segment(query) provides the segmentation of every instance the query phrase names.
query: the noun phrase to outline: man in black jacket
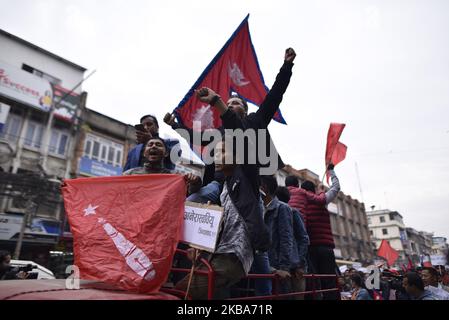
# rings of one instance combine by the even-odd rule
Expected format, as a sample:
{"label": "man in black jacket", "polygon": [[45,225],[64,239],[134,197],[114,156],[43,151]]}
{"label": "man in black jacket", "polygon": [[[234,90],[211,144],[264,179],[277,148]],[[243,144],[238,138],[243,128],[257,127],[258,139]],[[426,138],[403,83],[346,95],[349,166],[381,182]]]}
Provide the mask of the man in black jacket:
{"label": "man in black jacket", "polygon": [[[245,149],[254,154],[244,154],[245,162],[252,156],[255,156],[257,166],[264,168],[268,166],[271,171],[265,171],[261,174],[274,174],[276,170],[285,166],[272,143],[270,135],[267,128],[273,117],[278,109],[284,94],[289,84],[292,73],[293,62],[296,56],[295,52],[292,48],[288,48],[285,53],[284,62],[271,89],[256,112],[248,114],[248,107],[245,101],[237,97],[231,97],[225,105],[220,96],[210,89],[205,87],[197,91],[198,96],[201,101],[209,104],[215,107],[219,110],[223,124],[223,128],[235,130],[240,129],[244,131],[253,130],[257,139],[253,142],[253,148],[250,141],[250,147]],[[259,143],[265,143],[266,148],[263,150],[268,150],[268,160],[266,158],[267,154],[259,154]],[[265,141],[258,141],[258,131],[264,130],[263,134]],[[276,160],[278,165],[273,164]]]}

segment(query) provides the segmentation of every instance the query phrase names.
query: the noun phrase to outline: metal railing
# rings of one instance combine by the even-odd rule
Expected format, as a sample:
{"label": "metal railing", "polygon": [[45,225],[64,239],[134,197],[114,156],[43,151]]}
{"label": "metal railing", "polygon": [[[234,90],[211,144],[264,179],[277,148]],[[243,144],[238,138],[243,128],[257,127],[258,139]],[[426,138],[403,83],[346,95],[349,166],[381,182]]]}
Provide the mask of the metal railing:
{"label": "metal railing", "polygon": [[[303,275],[304,279],[310,279],[311,286],[311,290],[286,293],[279,293],[279,283],[281,279],[278,275],[272,274],[248,274],[244,279],[271,279],[273,286],[272,295],[260,296],[253,296],[230,298],[225,300],[273,300],[300,296],[311,295],[314,301],[320,293],[335,292],[339,294],[341,290],[338,283],[338,276],[335,274],[309,274]],[[207,300],[213,300],[215,281],[215,273],[209,262],[205,258],[200,258],[199,261],[205,266],[207,270],[194,270],[194,274],[197,275],[208,277],[208,291]],[[323,279],[326,278],[335,278],[335,288],[323,289],[316,289],[316,280]],[[177,289],[169,288],[162,288],[161,291],[175,295],[184,299],[186,292]],[[187,274],[191,272],[191,269],[181,268],[171,268],[171,272],[183,273]],[[177,253],[187,256],[187,250],[176,249],[176,254]],[[189,295],[188,299],[192,299]]]}

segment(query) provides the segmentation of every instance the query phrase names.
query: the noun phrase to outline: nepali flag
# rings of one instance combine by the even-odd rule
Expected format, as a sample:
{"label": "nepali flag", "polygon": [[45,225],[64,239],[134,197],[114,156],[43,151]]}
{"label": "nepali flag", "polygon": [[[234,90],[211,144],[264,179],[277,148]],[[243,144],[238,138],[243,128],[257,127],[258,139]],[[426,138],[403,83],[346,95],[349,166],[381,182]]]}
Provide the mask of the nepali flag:
{"label": "nepali flag", "polygon": [[[347,146],[340,142],[339,141],[341,135],[346,124],[335,123],[331,123],[328,131],[326,149],[325,158],[325,162],[326,168],[331,162],[335,166],[346,158]],[[327,178],[327,182],[329,185],[329,175],[330,174],[326,173]]]}
{"label": "nepali flag", "polygon": [[[249,13],[223,47],[206,68],[201,75],[176,108],[175,107],[174,113],[179,123],[188,128],[193,129],[193,121],[201,122],[201,131],[218,128],[222,125],[219,112],[214,108],[200,101],[194,91],[203,87],[207,87],[219,94],[224,102],[228,100],[232,92],[236,93],[242,98],[258,106],[262,103],[269,90],[265,84],[262,73],[260,69],[255,50],[252,43],[250,35],[248,21]],[[274,117],[274,120],[284,124],[286,123],[278,109]]]}
{"label": "nepali flag", "polygon": [[97,280],[126,290],[144,293],[156,293],[165,282],[170,271],[175,250],[182,231],[186,186],[184,179],[181,175],[167,174],[152,174],[115,177],[84,178],[65,180],[62,189],[65,207],[74,239],[74,246],[75,265],[80,269],[80,279]]}

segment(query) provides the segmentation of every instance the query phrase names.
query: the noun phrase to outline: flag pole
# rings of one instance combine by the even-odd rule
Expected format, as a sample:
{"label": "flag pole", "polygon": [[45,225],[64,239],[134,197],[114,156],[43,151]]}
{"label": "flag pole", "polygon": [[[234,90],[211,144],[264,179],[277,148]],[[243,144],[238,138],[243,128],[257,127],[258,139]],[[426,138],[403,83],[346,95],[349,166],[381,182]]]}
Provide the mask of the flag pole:
{"label": "flag pole", "polygon": [[[327,166],[330,164],[326,163],[325,166],[325,171],[322,178],[321,183],[322,185],[324,181],[324,177],[325,177],[328,170],[327,171]],[[334,153],[335,149],[335,146],[334,149],[332,151],[330,158],[331,160],[329,161],[332,161],[332,157]]]}
{"label": "flag pole", "polygon": [[194,248],[194,258],[192,262],[192,266],[190,271],[188,283],[184,300],[188,300],[187,299],[190,289],[192,278],[194,273],[195,263],[197,259],[198,255],[198,249]]}

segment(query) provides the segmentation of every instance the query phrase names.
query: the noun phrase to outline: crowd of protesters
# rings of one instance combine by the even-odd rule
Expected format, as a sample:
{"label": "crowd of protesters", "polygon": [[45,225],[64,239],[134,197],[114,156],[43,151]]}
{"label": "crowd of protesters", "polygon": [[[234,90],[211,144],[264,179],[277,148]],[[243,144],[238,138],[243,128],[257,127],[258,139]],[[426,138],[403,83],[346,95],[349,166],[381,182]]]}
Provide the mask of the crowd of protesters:
{"label": "crowd of protesters", "polygon": [[[327,170],[332,182],[330,188],[325,189],[322,184],[307,180],[300,182],[296,176],[288,176],[285,181],[278,181],[274,175],[261,175],[263,165],[258,157],[258,141],[246,141],[242,154],[237,154],[223,134],[223,139],[213,147],[214,163],[206,165],[206,171],[202,179],[192,174],[186,174],[185,179],[188,186],[187,201],[220,205],[223,209],[223,220],[214,253],[198,255],[208,260],[215,272],[215,298],[241,297],[243,291],[251,291],[254,296],[269,296],[275,293],[286,294],[284,298],[305,299],[311,298],[304,295],[287,294],[309,290],[313,288],[324,290],[323,294],[314,295],[319,299],[385,300],[396,299],[428,299],[445,297],[446,288],[439,285],[437,275],[430,269],[423,269],[421,274],[410,272],[399,278],[386,271],[382,272],[381,287],[378,291],[365,288],[366,275],[352,269],[340,275],[334,256],[334,243],[327,205],[336,198],[340,190],[340,184],[332,164],[328,165]],[[257,112],[248,114],[248,105],[243,98],[233,95],[226,103],[210,88],[202,88],[196,92],[198,99],[217,109],[222,121],[221,134],[227,129],[256,130],[266,129],[277,110],[290,81],[295,53],[290,47],[285,54],[284,62],[274,84]],[[179,141],[159,138],[159,123],[153,115],[141,117],[140,126],[136,126],[138,145],[129,152],[124,175],[140,174],[177,173],[169,156],[172,149],[177,147]],[[192,299],[206,299],[208,289],[207,278],[195,273],[192,277],[172,275],[171,279],[179,290],[188,290]],[[180,243],[178,249],[188,249],[188,258],[176,254],[174,261],[174,267],[190,268],[191,261],[198,258],[187,245]],[[163,121],[174,129],[185,128],[176,122],[174,115],[167,114]],[[271,142],[267,151],[276,154],[278,170],[284,165]],[[330,275],[334,277],[322,277],[317,280],[305,279],[305,274]],[[257,154],[256,163],[248,163],[247,158],[252,151]],[[244,279],[250,273],[268,276],[251,280]],[[204,264],[196,263],[196,270],[207,270]],[[272,142],[269,133],[265,130],[265,141]],[[229,156],[234,160],[230,163],[226,160]],[[209,147],[206,142],[201,147]],[[245,160],[238,163],[237,158]]]}
{"label": "crowd of protesters", "polygon": [[[222,225],[215,252],[206,257],[216,272],[215,287],[216,297],[229,297],[232,287],[250,273],[276,275],[280,281],[279,292],[284,293],[306,290],[305,273],[310,272],[335,274],[335,258],[333,254],[333,243],[328,214],[325,206],[338,194],[339,184],[331,165],[329,169],[333,183],[330,191],[324,192],[310,181],[305,181],[302,186],[295,189],[279,187],[276,178],[271,175],[261,175],[260,170],[264,165],[257,157],[255,164],[247,161],[252,151],[258,155],[258,141],[247,141],[242,154],[238,154],[227,143],[228,139],[224,139],[213,148],[215,163],[207,168],[207,173],[202,180],[191,174],[185,175],[189,188],[187,199],[189,201],[221,205],[224,209]],[[248,114],[248,106],[245,100],[237,96],[233,96],[225,103],[218,94],[208,88],[202,88],[196,92],[200,100],[216,108],[220,114],[223,126],[219,129],[265,130],[278,109],[291,78],[293,64],[296,54],[290,47],[285,54],[284,61],[276,80],[257,112]],[[173,164],[168,156],[176,141],[161,139],[158,134],[159,124],[154,116],[148,115],[141,118],[140,126],[136,126],[138,145],[129,152],[124,175],[140,174],[175,173]],[[207,283],[205,277],[194,275],[190,282],[189,293],[193,299],[205,298],[207,294]],[[254,280],[254,295],[264,296],[273,294],[272,278]],[[304,197],[302,207],[295,207],[288,205],[291,195],[295,196],[298,192]],[[176,278],[177,289],[187,290],[188,276],[183,279]],[[163,120],[175,129],[180,127],[171,115],[167,115]],[[321,288],[335,288],[335,281],[322,279]],[[239,157],[245,159],[241,165],[236,160],[228,164],[225,158],[229,155],[235,159]],[[283,168],[283,163],[274,148],[267,151],[276,154],[278,168]],[[179,266],[187,266],[186,261],[178,257],[174,262]],[[269,146],[273,145],[268,131],[265,131],[265,139]],[[324,298],[336,298],[337,292],[324,294]],[[200,264],[197,269],[206,268]],[[316,227],[325,223],[324,228]],[[318,216],[327,214],[327,218]],[[325,262],[326,268],[320,263]]]}
{"label": "crowd of protesters", "polygon": [[339,276],[339,286],[341,290],[342,299],[347,300],[449,300],[449,276],[444,266],[418,267],[405,270],[385,269],[377,268],[380,274],[380,278],[378,287],[368,284],[374,284],[370,278],[371,272],[367,273],[351,268],[346,270],[343,274]]}
{"label": "crowd of protesters", "polygon": [[[265,296],[279,294],[286,299],[311,299],[310,295],[295,293],[314,290],[323,290],[321,294],[314,294],[313,299],[340,300],[449,300],[448,277],[444,269],[428,267],[401,273],[393,270],[380,270],[379,288],[366,287],[370,275],[351,268],[341,274],[337,266],[334,253],[335,247],[327,205],[336,198],[340,190],[340,184],[332,163],[328,164],[326,173],[331,177],[331,186],[327,188],[317,181],[304,180],[300,182],[297,176],[289,176],[282,182],[274,175],[261,174],[261,169],[266,165],[259,157],[259,135],[255,134],[257,141],[246,140],[240,154],[234,148],[233,140],[224,135],[212,149],[215,163],[206,164],[206,172],[202,178],[191,173],[184,175],[187,187],[186,201],[219,205],[224,209],[221,227],[214,253],[199,253],[181,242],[177,248],[187,249],[187,256],[175,255],[174,267],[188,268],[200,257],[206,258],[215,272],[214,298],[240,297],[244,295]],[[264,131],[262,138],[268,147],[268,154],[275,154],[276,168],[280,169],[285,166],[271,141],[267,127],[278,109],[291,79],[295,51],[290,48],[285,52],[284,62],[271,89],[257,111],[249,114],[247,102],[239,96],[233,96],[225,103],[217,93],[206,87],[195,92],[199,100],[215,108],[221,116],[222,126],[219,130],[222,135],[225,130]],[[137,145],[129,151],[123,175],[178,173],[170,156],[173,150],[180,150],[178,140],[160,138],[158,119],[152,115],[144,115],[136,127]],[[172,274],[170,278],[177,289],[188,292],[192,299],[206,299],[208,291],[207,277],[195,273],[192,277]],[[26,274],[10,267],[10,254],[5,251],[0,251],[0,279],[26,279]],[[163,121],[174,129],[185,128],[178,124],[172,114],[167,114]],[[196,270],[207,270],[206,265],[196,262]],[[252,280],[245,278],[249,274],[266,275]],[[253,152],[257,160],[252,164],[248,160]],[[315,279],[305,278],[307,274],[319,275]],[[202,147],[210,147],[206,142]]]}

